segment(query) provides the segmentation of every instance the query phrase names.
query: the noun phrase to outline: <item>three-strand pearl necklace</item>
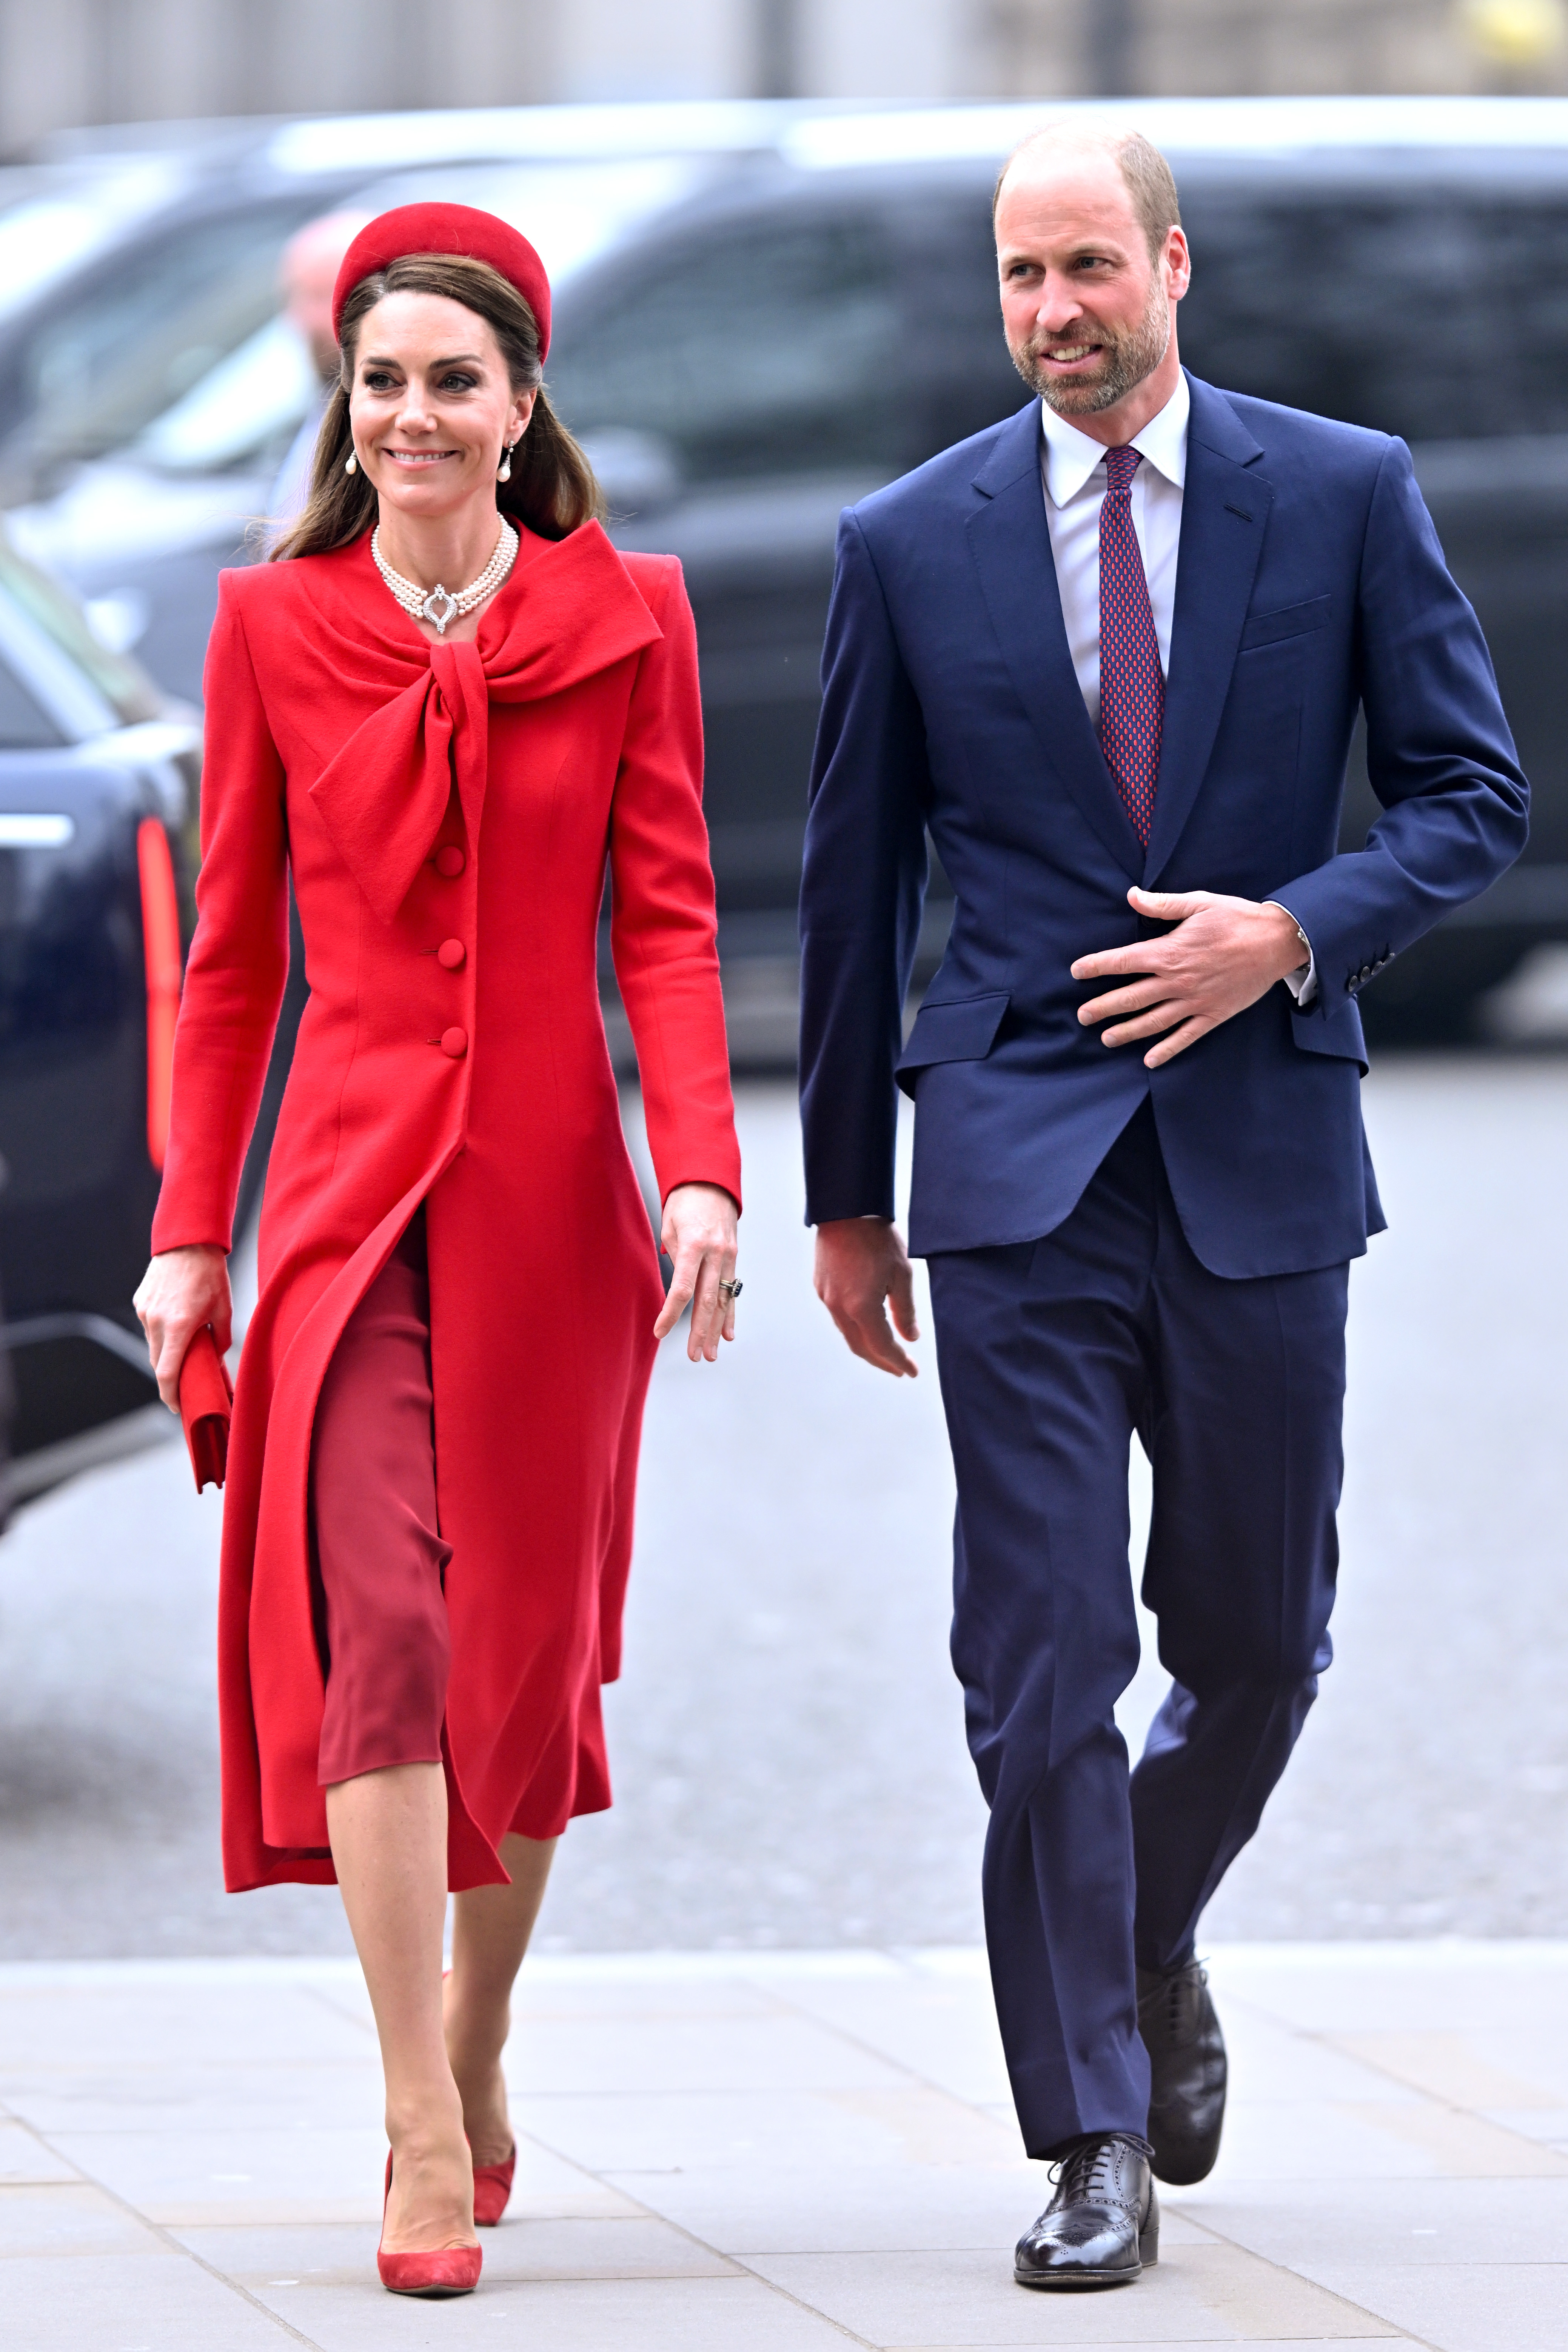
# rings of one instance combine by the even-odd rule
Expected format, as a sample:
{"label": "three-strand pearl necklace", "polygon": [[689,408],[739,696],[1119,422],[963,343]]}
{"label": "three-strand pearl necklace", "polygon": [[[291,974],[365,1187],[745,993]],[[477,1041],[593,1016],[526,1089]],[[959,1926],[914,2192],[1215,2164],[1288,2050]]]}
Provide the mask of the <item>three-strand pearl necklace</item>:
{"label": "three-strand pearl necklace", "polygon": [[428,621],[442,636],[450,621],[467,614],[486,602],[508,578],[519,551],[519,535],[503,518],[495,550],[486,568],[465,588],[454,593],[438,583],[428,593],[396,572],[383,556],[379,543],[379,526],[372,537],[372,553],[385,584],[402,608],[414,619]]}

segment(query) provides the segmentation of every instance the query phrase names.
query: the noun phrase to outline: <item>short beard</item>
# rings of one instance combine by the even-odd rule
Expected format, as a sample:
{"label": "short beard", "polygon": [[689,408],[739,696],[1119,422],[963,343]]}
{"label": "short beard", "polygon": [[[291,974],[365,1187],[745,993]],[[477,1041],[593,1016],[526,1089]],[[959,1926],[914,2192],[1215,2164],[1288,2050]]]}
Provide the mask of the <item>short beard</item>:
{"label": "short beard", "polygon": [[1097,323],[1090,338],[1103,344],[1100,367],[1095,374],[1057,379],[1045,366],[1040,347],[1034,339],[1021,346],[1009,344],[1010,355],[1024,382],[1057,414],[1066,418],[1100,413],[1120,403],[1161,365],[1169,346],[1172,325],[1168,299],[1156,280],[1142,319],[1133,330],[1115,335]]}

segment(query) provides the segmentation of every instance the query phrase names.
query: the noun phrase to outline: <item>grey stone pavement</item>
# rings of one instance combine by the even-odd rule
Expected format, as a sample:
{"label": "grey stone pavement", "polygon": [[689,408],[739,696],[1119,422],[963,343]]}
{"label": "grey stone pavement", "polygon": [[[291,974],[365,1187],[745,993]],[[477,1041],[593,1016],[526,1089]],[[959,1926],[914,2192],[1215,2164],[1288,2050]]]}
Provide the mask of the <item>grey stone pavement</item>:
{"label": "grey stone pavement", "polygon": [[[742,1340],[712,1370],[665,1348],[649,1405],[625,1681],[607,1695],[617,1806],[567,1835],[541,1927],[542,1951],[975,1944],[981,1936],[975,1877],[983,1822],[945,1653],[951,1483],[929,1339],[920,1381],[896,1383],[851,1360],[811,1294],[792,1092],[782,1083],[740,1087],[747,1178]],[[1367,1082],[1367,1115],[1392,1226],[1355,1272],[1338,1658],[1286,1780],[1207,1919],[1215,1939],[1568,1935],[1568,1257],[1560,1203],[1568,1155],[1568,1057],[1390,1058]],[[277,1890],[230,1899],[217,1886],[212,1642],[218,1497],[197,1497],[174,1443],[89,1475],[21,1513],[0,1552],[0,1958],[346,1952],[347,1939],[331,1890]],[[1122,1707],[1134,1738],[1158,1701],[1163,1679],[1150,1658]]]}
{"label": "grey stone pavement", "polygon": [[521,2158],[513,2210],[487,2241],[479,2292],[463,2303],[413,2304],[385,2295],[374,2273],[382,2156],[374,2042],[358,1970],[342,1959],[0,1965],[0,2339],[22,2352],[357,2352],[522,2344],[559,2352],[938,2352],[1112,2347],[1426,2346],[1446,2352],[1560,2352],[1568,2319],[1568,1945],[1409,1941],[1216,1948],[1212,1965],[1237,2080],[1218,2168],[1202,2186],[1164,2197],[1159,2263],[1136,2284],[1097,2295],[1042,2296],[1013,2284],[1010,2246],[1048,2194],[1043,2170],[1019,2155],[980,1956],[974,1951],[585,1955],[542,1958],[525,1971],[508,2065]]}

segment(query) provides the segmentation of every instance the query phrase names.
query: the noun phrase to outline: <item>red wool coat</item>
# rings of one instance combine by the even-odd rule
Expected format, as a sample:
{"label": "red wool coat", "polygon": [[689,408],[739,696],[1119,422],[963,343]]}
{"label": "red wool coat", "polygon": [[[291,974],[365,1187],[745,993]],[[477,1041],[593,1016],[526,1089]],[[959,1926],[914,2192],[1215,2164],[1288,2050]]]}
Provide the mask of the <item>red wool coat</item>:
{"label": "red wool coat", "polygon": [[502,1881],[496,1845],[509,1829],[542,1840],[609,1801],[598,1685],[616,1675],[639,1430],[661,1292],[647,1214],[625,1148],[596,992],[595,931],[608,856],[616,964],[638,1055],[651,1149],[662,1192],[690,1180],[740,1191],[700,790],[701,748],[694,628],[676,562],[617,552],[592,523],[556,545],[523,533],[517,565],[468,644],[431,644],[402,613],[374,572],[367,536],[342,551],[225,573],[209,654],[199,914],[176,1039],[172,1128],[153,1247],[230,1243],[233,1206],[287,973],[286,868],[298,894],[310,991],[271,1160],[260,1230],[260,1297],[242,1349],[226,1490],[219,1622],[226,1880],[231,1889],[333,1877],[316,1766],[324,1691],[313,1626],[307,1513],[311,1423],[322,1375],[344,1325],[421,1200],[426,1205],[438,1498],[453,1651],[447,1724],[452,1885]]}

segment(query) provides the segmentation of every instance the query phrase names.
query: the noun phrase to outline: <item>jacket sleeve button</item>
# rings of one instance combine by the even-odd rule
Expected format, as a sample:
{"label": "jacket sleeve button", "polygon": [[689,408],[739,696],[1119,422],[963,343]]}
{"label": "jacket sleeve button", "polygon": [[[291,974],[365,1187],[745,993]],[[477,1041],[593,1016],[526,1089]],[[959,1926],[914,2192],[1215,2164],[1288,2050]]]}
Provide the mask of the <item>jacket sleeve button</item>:
{"label": "jacket sleeve button", "polygon": [[444,1032],[439,1041],[442,1052],[454,1061],[466,1056],[468,1043],[466,1030],[459,1026],[451,1026]]}
{"label": "jacket sleeve button", "polygon": [[456,971],[462,967],[466,960],[466,947],[460,940],[448,939],[440,945],[437,951],[437,960],[441,967],[449,971]]}
{"label": "jacket sleeve button", "polygon": [[437,852],[434,862],[437,872],[445,878],[452,879],[461,875],[466,866],[465,851],[458,845],[445,845]]}

